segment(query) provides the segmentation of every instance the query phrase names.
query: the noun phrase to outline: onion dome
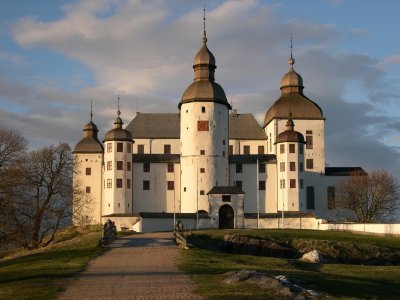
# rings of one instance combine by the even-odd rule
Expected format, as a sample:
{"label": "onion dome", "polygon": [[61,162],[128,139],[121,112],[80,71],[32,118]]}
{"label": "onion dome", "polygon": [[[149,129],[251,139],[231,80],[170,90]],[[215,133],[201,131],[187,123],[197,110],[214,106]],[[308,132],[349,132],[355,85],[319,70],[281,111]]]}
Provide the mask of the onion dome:
{"label": "onion dome", "polygon": [[277,136],[275,144],[286,142],[294,142],[301,143],[305,144],[305,140],[303,135],[301,133],[294,130],[294,123],[292,119],[292,114],[289,113],[289,118],[286,125],[286,131],[282,132]]}
{"label": "onion dome", "polygon": [[296,62],[291,54],[289,61],[290,69],[291,70],[282,77],[281,86],[282,95],[271,107],[266,113],[264,121],[264,127],[268,125],[273,119],[286,119],[289,112],[291,112],[294,119],[301,119],[322,120],[324,119],[322,110],[318,105],[303,94],[303,89],[304,89],[302,77],[295,71],[293,66]]}
{"label": "onion dome", "polygon": [[104,141],[131,141],[132,143],[132,133],[122,128],[123,122],[120,116],[121,113],[118,107],[117,116],[117,117],[114,122],[114,128],[106,133]]}
{"label": "onion dome", "polygon": [[80,140],[76,145],[73,152],[76,153],[103,153],[103,147],[97,137],[98,131],[97,127],[93,122],[92,120],[93,114],[91,110],[90,117],[90,122],[84,126],[83,133],[83,139]]}
{"label": "onion dome", "polygon": [[230,110],[231,108],[223,89],[217,82],[216,84],[214,75],[216,67],[215,58],[211,51],[207,48],[207,41],[206,32],[204,29],[202,40],[203,45],[194,58],[194,63],[193,67],[194,71],[194,82],[186,89],[178,106],[179,110],[182,104],[192,102],[217,102],[226,105]]}

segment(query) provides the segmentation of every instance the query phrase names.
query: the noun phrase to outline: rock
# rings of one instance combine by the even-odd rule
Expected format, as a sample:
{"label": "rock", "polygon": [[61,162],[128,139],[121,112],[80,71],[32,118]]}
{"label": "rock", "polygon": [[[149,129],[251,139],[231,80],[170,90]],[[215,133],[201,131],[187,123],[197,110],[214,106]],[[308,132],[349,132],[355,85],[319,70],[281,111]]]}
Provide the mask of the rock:
{"label": "rock", "polygon": [[255,270],[241,270],[237,272],[234,271],[224,274],[225,277],[224,282],[229,284],[232,283],[246,280],[255,275],[258,274]]}
{"label": "rock", "polygon": [[309,262],[314,263],[320,263],[324,262],[324,257],[321,251],[317,250],[313,250],[309,252],[304,254],[300,259],[300,260]]}
{"label": "rock", "polygon": [[289,248],[280,245],[272,241],[253,238],[242,236],[230,235],[228,234],[223,237],[225,242],[222,247],[223,250],[232,253],[252,255],[273,257],[286,258],[294,258],[298,257],[298,252]]}

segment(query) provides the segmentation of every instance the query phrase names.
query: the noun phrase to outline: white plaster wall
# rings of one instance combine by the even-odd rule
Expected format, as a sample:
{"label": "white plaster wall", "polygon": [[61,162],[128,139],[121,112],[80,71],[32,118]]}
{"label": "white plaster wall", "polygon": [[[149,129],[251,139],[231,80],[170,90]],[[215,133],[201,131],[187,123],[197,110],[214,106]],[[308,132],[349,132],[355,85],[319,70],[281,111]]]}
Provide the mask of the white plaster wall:
{"label": "white plaster wall", "polygon": [[246,140],[230,139],[228,144],[233,146],[233,155],[244,154],[244,146],[250,146],[250,154],[258,154],[258,146],[264,146],[264,153],[262,154],[267,154],[266,144],[266,140]]}
{"label": "white plaster wall", "polygon": [[[282,218],[261,218],[259,221],[259,229],[277,229],[281,228],[292,229],[309,229],[316,230],[320,229],[323,222],[321,219],[312,218],[308,217],[309,218],[284,218],[282,222]],[[256,229],[257,227],[257,219],[245,219],[245,228],[249,228]]]}
{"label": "white plaster wall", "polygon": [[[293,119],[295,126],[294,130],[295,130],[303,134],[304,138],[306,138],[306,130],[312,130],[313,140],[313,149],[307,149],[304,146],[304,150],[305,159],[309,158],[314,160],[314,168],[310,171],[314,172],[325,173],[325,154],[324,131],[324,120],[305,120]],[[265,131],[268,137],[269,144],[268,149],[268,154],[276,154],[276,145],[274,145],[276,140],[276,136],[280,133],[286,130],[287,119],[274,119],[265,127]],[[272,140],[272,147],[270,147],[270,143]]]}
{"label": "white plaster wall", "polygon": [[[73,177],[74,186],[77,186],[84,195],[88,197],[88,207],[85,207],[85,213],[87,216],[88,223],[93,224],[97,224],[101,222],[101,217],[102,213],[101,210],[102,188],[102,171],[103,155],[99,153],[95,154],[74,154],[75,165],[78,169],[76,175],[74,172]],[[91,175],[86,175],[86,168],[91,168]],[[86,188],[88,185],[91,189],[90,194],[86,194]]]}
{"label": "white plaster wall", "polygon": [[[132,171],[127,171],[126,167],[128,161],[132,163],[132,153],[127,153],[127,144],[132,143],[125,141],[108,141],[104,143],[104,166],[103,189],[103,215],[118,213],[132,213],[132,188],[133,184]],[[123,148],[123,152],[117,152],[117,143],[121,142],[124,144]],[[117,179],[122,179],[123,184],[121,188],[116,188],[116,183]],[[117,161],[123,161],[123,170],[117,170]],[[128,178],[131,179],[132,184],[131,189],[127,189],[126,184]],[[107,179],[112,179],[112,188],[107,188]],[[107,152],[107,144],[112,143],[112,152]],[[107,170],[107,162],[112,161],[112,170]]]}
{"label": "white plaster wall", "polygon": [[[181,204],[182,212],[192,213],[198,210],[203,210],[208,211],[209,207],[207,194],[215,185],[224,186],[228,185],[228,153],[229,149],[228,144],[228,108],[224,105],[212,102],[193,102],[182,104],[180,113],[181,117],[181,178]],[[209,131],[198,131],[198,120],[209,121]],[[200,168],[205,168],[205,174],[200,173]],[[205,150],[205,155],[200,155],[200,150]],[[200,195],[200,190],[204,190],[204,195]],[[202,113],[202,107],[205,107],[205,113]]]}
{"label": "white plaster wall", "polygon": [[266,190],[264,191],[265,197],[265,205],[264,203],[265,210],[261,212],[270,213],[276,213],[278,209],[278,194],[277,196],[279,186],[277,185],[279,184],[277,180],[277,165],[275,164],[267,164],[266,167]]}
{"label": "white plaster wall", "polygon": [[134,229],[137,228],[137,223],[139,223],[141,219],[139,216],[126,216],[122,217],[102,217],[102,224],[104,224],[106,223],[108,219],[110,219],[115,222],[115,224],[118,232],[119,231],[123,230],[120,228],[124,227],[129,229],[127,230],[133,230],[138,231]]}
{"label": "white plaster wall", "polygon": [[178,139],[135,139],[135,143],[133,145],[133,153],[136,154],[138,153],[138,145],[144,145],[144,153],[147,154],[164,154],[164,145],[171,145],[171,154],[180,154],[180,140]]}
{"label": "white plaster wall", "polygon": [[243,211],[244,205],[243,201],[244,199],[243,194],[237,194],[231,195],[231,202],[222,202],[222,195],[211,194],[209,195],[210,211],[210,217],[211,215],[210,226],[212,228],[219,228],[219,209],[225,205],[229,205],[234,211],[234,228],[237,229],[244,228],[244,209]]}
{"label": "white plaster wall", "polygon": [[[242,164],[242,173],[236,173],[236,164],[230,164],[230,186],[236,186],[236,181],[242,181],[242,188],[245,193],[244,198],[244,213],[257,213],[257,191],[259,194],[259,211],[261,212],[265,211],[265,196],[267,192],[266,190],[258,190],[257,173],[257,166],[256,162],[251,164]],[[266,180],[266,173],[259,173],[259,181]],[[266,171],[267,173],[267,166]],[[267,190],[267,183],[266,188]]]}
{"label": "white plaster wall", "polygon": [[[174,231],[174,225],[173,218],[142,218],[141,225],[141,232],[147,232],[168,231]],[[189,218],[179,218],[182,222],[184,226],[184,231],[191,230],[196,230],[196,218],[191,219]],[[208,219],[199,218],[198,229],[205,229],[210,228],[210,220]]]}
{"label": "white plaster wall", "polygon": [[[150,163],[150,172],[143,172],[143,163],[133,163],[133,212],[137,213],[144,212],[174,212],[174,202],[175,204],[175,212],[181,212],[180,191],[180,164],[174,163],[174,172],[168,173],[167,170],[168,163]],[[143,180],[150,180],[150,190],[143,190]],[[167,181],[174,181],[174,190],[167,190]]]}

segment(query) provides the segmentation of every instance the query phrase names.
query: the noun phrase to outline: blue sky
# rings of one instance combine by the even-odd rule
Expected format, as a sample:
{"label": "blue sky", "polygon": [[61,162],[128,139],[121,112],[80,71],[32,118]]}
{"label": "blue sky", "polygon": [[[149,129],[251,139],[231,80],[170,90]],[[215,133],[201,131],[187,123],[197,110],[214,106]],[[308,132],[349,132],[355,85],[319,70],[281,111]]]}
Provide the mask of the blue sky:
{"label": "blue sky", "polygon": [[[81,138],[81,129],[88,119],[90,100],[94,103],[95,122],[99,127],[101,137],[111,126],[115,116],[117,92],[121,94],[122,117],[128,124],[138,110],[142,112],[177,112],[177,104],[184,90],[193,78],[192,59],[201,44],[202,18],[202,3],[198,1],[172,0],[105,0],[59,1],[42,0],[16,1],[3,0],[0,14],[0,122],[4,125],[18,130],[27,137],[32,148],[65,141],[72,146]],[[228,1],[206,1],[208,46],[217,58],[216,79],[241,113],[253,113],[261,124],[265,113],[279,96],[280,79],[288,70],[287,60],[290,52],[290,34],[294,35],[295,70],[303,76],[306,95],[321,106],[326,117],[326,146],[327,162],[332,166],[362,166],[367,169],[386,168],[396,173],[399,168],[400,127],[399,112],[400,42],[398,37],[400,1],[327,0],[291,1],[232,0]]]}

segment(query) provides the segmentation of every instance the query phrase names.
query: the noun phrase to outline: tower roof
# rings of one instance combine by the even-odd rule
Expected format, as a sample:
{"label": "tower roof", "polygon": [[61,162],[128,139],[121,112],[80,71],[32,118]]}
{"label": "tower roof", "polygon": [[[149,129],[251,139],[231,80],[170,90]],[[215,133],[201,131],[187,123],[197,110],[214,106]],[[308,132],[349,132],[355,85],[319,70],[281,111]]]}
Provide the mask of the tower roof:
{"label": "tower roof", "polygon": [[304,137],[301,133],[294,130],[294,123],[292,119],[292,115],[290,114],[289,113],[289,118],[286,125],[286,131],[282,132],[277,136],[275,144],[280,143],[286,142],[290,142],[305,143],[305,141]]}
{"label": "tower roof", "polygon": [[73,152],[76,153],[103,153],[103,147],[99,140],[97,136],[98,132],[97,126],[93,123],[92,119],[93,117],[92,108],[91,106],[90,118],[90,122],[85,125],[83,129],[83,137],[76,145]]}
{"label": "tower roof", "polygon": [[114,128],[106,133],[104,141],[112,141],[116,140],[121,141],[132,141],[132,135],[129,131],[122,128],[123,122],[121,118],[120,117],[121,114],[119,106],[119,95],[118,97],[118,104],[117,117],[114,122]]}
{"label": "tower roof", "polygon": [[226,97],[224,90],[219,84],[215,83],[215,79],[214,75],[216,67],[215,57],[214,56],[207,46],[207,39],[205,27],[205,13],[203,19],[204,23],[204,27],[202,39],[202,46],[196,55],[195,55],[193,68],[194,70],[194,82],[186,89],[178,106],[180,110],[182,104],[192,102],[217,102],[225,105],[230,109],[231,107]]}
{"label": "tower roof", "polygon": [[282,77],[281,86],[282,96],[270,107],[265,116],[264,123],[264,127],[268,125],[273,119],[286,119],[288,114],[291,113],[293,119],[309,119],[322,120],[324,119],[322,110],[318,105],[303,94],[303,79],[294,69],[295,60],[292,51],[288,62],[290,66],[289,72]]}

